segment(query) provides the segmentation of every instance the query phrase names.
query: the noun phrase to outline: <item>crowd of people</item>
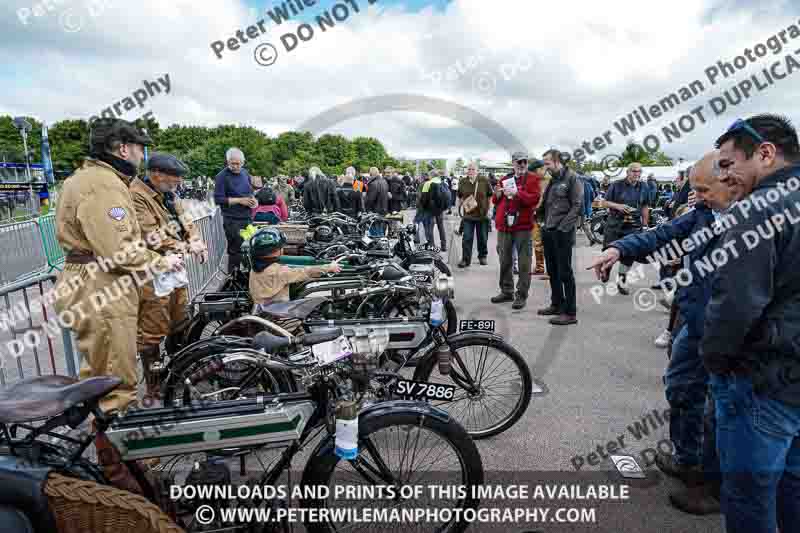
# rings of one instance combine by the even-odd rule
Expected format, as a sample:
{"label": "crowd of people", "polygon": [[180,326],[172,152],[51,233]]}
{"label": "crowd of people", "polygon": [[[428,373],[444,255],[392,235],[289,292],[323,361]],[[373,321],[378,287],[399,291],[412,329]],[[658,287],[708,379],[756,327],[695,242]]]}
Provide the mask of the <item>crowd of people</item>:
{"label": "crowd of people", "polygon": [[[800,273],[794,261],[800,251],[800,234],[793,222],[800,221],[800,151],[796,129],[783,116],[761,115],[736,122],[716,140],[715,147],[691,168],[687,182],[670,202],[676,211],[672,220],[652,231],[622,232],[607,242],[605,251],[593,264],[599,279],[607,282],[612,265],[648,261],[656,252],[678,244],[681,257],[662,259],[662,286],[675,294],[670,323],[670,358],[664,378],[666,398],[670,406],[670,436],[676,453],[657,456],[656,463],[664,473],[682,480],[687,488],[669,495],[673,506],[693,514],[723,513],[728,533],[768,533],[793,531],[800,522],[800,355],[798,348],[797,303],[800,299]],[[619,195],[618,213],[636,213],[639,197],[624,192],[637,188],[631,169]]]}
{"label": "crowd of people", "polygon": [[[254,220],[285,221],[289,205],[300,198],[309,213],[340,211],[356,215],[363,210],[383,214],[416,205],[415,223],[422,226],[425,240],[433,245],[436,226],[442,251],[448,246],[442,217],[454,209],[461,218],[462,269],[471,266],[475,240],[479,265],[487,265],[489,230],[496,229],[500,292],[490,301],[524,309],[533,275],[546,273],[550,288],[550,305],[537,311],[555,325],[577,324],[576,293],[573,257],[577,231],[599,193],[605,193],[599,205],[609,211],[602,252],[591,265],[600,281],[608,284],[612,267],[619,262],[616,282],[621,296],[628,294],[628,269],[635,263],[648,263],[661,256],[659,287],[671,295],[667,341],[670,357],[664,378],[674,455],[659,455],[655,463],[666,474],[682,480],[687,488],[669,495],[674,506],[691,514],[723,513],[728,533],[792,532],[800,520],[800,271],[795,260],[800,252],[800,154],[797,132],[787,119],[773,115],[760,115],[736,122],[716,140],[714,148],[662,195],[653,180],[641,180],[642,166],[631,163],[623,180],[599,183],[573,171],[564,152],[551,148],[538,159],[520,151],[512,154],[513,172],[499,179],[480,175],[474,164],[458,182],[436,170],[416,180],[390,169],[371,168],[367,179],[360,179],[352,166],[340,177],[328,178],[315,166],[303,179],[280,177],[267,181],[248,175],[242,150],[229,148],[225,166],[215,178],[215,203],[221,208],[231,267],[241,264],[242,230]],[[162,272],[181,272],[185,253],[207,260],[208,250],[174,198],[187,167],[171,154],[151,154],[146,179],[136,177],[150,137],[120,119],[101,119],[92,126],[90,158],[63,186],[56,217],[58,239],[67,259],[57,283],[55,306],[59,313],[85,304],[94,293],[153,264]],[[145,284],[146,290],[129,292],[98,313],[82,313],[72,326],[85,361],[80,377],[117,375],[124,383],[103,401],[104,408],[125,409],[136,402],[136,353],[142,357],[146,377],[159,356],[158,345],[171,328],[185,318],[186,288],[162,296]],[[268,299],[281,298],[288,283],[277,260],[283,249],[278,231],[259,244],[254,291]],[[123,486],[130,475],[107,439],[98,435],[97,448],[108,479]],[[669,220],[648,231],[648,218],[656,205],[669,211]],[[113,256],[115,267],[101,272],[89,266]],[[333,264],[302,275],[313,276],[338,268]],[[148,379],[148,390],[157,395],[155,383]],[[658,252],[670,247],[679,257]],[[146,246],[131,248],[133,241],[144,241]]]}

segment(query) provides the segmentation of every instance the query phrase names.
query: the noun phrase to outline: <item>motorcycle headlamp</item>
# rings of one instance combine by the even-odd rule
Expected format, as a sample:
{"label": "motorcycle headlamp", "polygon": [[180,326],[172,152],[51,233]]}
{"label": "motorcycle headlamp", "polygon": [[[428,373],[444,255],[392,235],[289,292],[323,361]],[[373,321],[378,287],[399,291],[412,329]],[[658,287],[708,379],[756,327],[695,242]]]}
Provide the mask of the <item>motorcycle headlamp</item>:
{"label": "motorcycle headlamp", "polygon": [[437,298],[448,299],[454,299],[454,277],[442,274],[435,270],[434,272],[439,274],[434,276],[434,279],[432,285],[432,292]]}

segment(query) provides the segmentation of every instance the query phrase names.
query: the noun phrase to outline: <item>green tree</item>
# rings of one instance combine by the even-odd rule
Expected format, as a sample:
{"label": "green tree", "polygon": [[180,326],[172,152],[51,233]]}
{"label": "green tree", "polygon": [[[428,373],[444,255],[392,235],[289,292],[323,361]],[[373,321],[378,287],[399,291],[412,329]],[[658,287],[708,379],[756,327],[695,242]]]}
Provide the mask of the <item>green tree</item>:
{"label": "green tree", "polygon": [[71,173],[79,167],[88,154],[88,126],[86,120],[81,119],[77,120],[66,120],[58,122],[49,127],[48,134],[54,169],[66,171]]}
{"label": "green tree", "polygon": [[275,165],[280,166],[283,162],[295,157],[303,151],[305,159],[313,159],[313,154],[315,154],[315,142],[313,136],[310,132],[285,132],[280,134],[277,138],[273,140],[273,156]]}
{"label": "green tree", "polygon": [[377,139],[370,137],[357,137],[352,140],[352,156],[355,167],[361,172],[367,172],[371,166],[381,168],[382,163],[388,156],[383,145]]}
{"label": "green tree", "polygon": [[350,146],[350,142],[344,136],[327,134],[320,137],[315,144],[314,151],[317,155],[319,159],[319,165],[322,171],[328,175],[338,175],[343,174],[351,155]]}

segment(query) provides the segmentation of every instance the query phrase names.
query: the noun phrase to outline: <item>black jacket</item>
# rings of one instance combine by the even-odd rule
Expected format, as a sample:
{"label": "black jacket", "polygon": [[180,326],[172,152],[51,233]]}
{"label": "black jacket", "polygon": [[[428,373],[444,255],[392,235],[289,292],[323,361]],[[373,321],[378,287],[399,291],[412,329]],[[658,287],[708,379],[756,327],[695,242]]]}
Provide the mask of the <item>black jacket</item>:
{"label": "black jacket", "polygon": [[383,215],[389,213],[389,203],[388,196],[389,190],[387,180],[381,176],[378,176],[367,183],[367,192],[365,206],[367,211]]}
{"label": "black jacket", "polygon": [[337,188],[336,192],[339,205],[339,210],[343,213],[356,218],[363,209],[363,198],[362,193],[353,189],[352,183],[345,183]]}
{"label": "black jacket", "polygon": [[389,183],[389,191],[391,194],[391,198],[389,201],[389,210],[392,212],[397,212],[403,210],[403,203],[405,202],[406,198],[405,186],[402,179],[398,176],[391,179]]}
{"label": "black jacket", "polygon": [[[736,222],[724,235],[721,247],[728,249],[728,262],[719,262],[712,286],[712,295],[706,313],[701,352],[707,369],[716,374],[741,373],[752,377],[756,392],[796,406],[800,405],[800,244],[800,163],[781,170],[763,179],[748,197],[734,204],[730,210]],[[777,230],[772,221],[780,221],[780,216],[785,220]]]}
{"label": "black jacket", "polygon": [[324,177],[318,177],[312,181],[308,179],[304,181],[303,196],[303,204],[307,212],[318,214],[326,210],[330,212],[339,210],[336,189],[332,181]]}

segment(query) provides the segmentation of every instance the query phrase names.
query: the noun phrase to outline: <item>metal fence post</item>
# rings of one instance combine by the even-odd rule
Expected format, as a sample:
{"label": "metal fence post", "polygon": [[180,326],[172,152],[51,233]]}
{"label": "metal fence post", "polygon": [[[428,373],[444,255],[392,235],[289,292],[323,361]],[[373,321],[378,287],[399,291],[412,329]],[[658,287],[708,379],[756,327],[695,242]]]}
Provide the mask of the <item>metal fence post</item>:
{"label": "metal fence post", "polygon": [[81,363],[79,354],[75,349],[75,345],[73,337],[72,330],[66,328],[62,328],[62,335],[65,357],[65,362],[68,375],[77,378],[78,376],[78,371]]}

